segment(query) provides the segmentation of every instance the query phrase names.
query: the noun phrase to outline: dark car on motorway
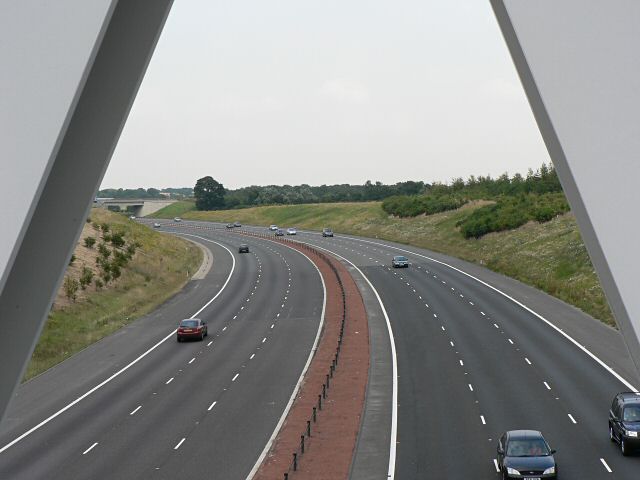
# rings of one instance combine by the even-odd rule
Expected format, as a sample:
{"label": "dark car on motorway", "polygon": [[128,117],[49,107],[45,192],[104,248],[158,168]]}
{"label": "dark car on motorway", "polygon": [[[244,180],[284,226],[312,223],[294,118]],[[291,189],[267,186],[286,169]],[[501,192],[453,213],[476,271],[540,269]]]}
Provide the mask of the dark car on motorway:
{"label": "dark car on motorway", "polygon": [[533,480],[548,478],[557,478],[557,465],[554,457],[555,451],[551,449],[541,432],[533,430],[514,430],[505,432],[499,439],[497,447],[497,463],[503,479],[515,478]]}
{"label": "dark car on motorway", "polygon": [[613,400],[611,408],[609,412],[609,434],[611,441],[619,443],[621,449],[622,455],[629,455],[631,452],[640,448],[640,394],[632,392],[623,392],[616,395]]}
{"label": "dark car on motorway", "polygon": [[322,231],[322,236],[325,237],[333,237],[334,235],[332,229],[328,228],[324,228]]}
{"label": "dark car on motorway", "polygon": [[394,256],[392,260],[392,266],[395,268],[408,268],[409,266],[409,262],[407,257],[403,256]]}
{"label": "dark car on motorway", "polygon": [[278,229],[275,231],[275,235],[278,236],[284,236],[284,231],[282,229]]}
{"label": "dark car on motorway", "polygon": [[234,224],[230,223],[229,222],[226,226],[227,229],[231,229],[234,228]]}
{"label": "dark car on motorway", "polygon": [[246,244],[241,244],[239,247],[238,252],[241,253],[249,253],[249,246]]}
{"label": "dark car on motorway", "polygon": [[188,339],[197,339],[202,340],[208,335],[207,326],[206,322],[199,319],[186,319],[181,321],[177,329],[176,333],[178,342]]}

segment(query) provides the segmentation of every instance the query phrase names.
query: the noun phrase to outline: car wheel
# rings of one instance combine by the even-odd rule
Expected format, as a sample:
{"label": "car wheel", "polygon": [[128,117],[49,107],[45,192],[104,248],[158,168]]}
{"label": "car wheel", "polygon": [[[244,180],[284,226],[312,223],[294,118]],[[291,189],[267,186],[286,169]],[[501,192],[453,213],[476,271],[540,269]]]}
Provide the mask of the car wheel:
{"label": "car wheel", "polygon": [[628,451],[624,438],[621,438],[620,444],[621,450],[621,452],[623,456],[627,456],[629,452]]}
{"label": "car wheel", "polygon": [[205,334],[203,331],[201,334],[200,341],[203,341],[205,336]]}
{"label": "car wheel", "polygon": [[177,337],[177,342],[180,343],[181,342],[181,338],[179,337]]}

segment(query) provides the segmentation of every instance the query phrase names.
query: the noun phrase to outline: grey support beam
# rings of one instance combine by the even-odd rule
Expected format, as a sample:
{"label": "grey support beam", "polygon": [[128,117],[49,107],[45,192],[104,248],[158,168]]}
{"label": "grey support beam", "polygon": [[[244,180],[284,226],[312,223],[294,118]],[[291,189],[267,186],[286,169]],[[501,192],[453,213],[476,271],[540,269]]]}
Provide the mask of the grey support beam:
{"label": "grey support beam", "polygon": [[0,202],[11,209],[0,245],[0,420],[4,414],[12,395],[21,379],[34,348],[98,187],[106,169],[172,4],[172,0],[68,0],[62,3],[39,0],[11,0],[0,4],[0,122]]}
{"label": "grey support beam", "polygon": [[636,0],[490,0],[541,132],[580,228],[583,238],[636,368],[640,368],[640,295],[638,291],[638,273],[640,269],[640,224],[638,218],[640,163],[640,63],[637,58],[640,45],[640,3]]}

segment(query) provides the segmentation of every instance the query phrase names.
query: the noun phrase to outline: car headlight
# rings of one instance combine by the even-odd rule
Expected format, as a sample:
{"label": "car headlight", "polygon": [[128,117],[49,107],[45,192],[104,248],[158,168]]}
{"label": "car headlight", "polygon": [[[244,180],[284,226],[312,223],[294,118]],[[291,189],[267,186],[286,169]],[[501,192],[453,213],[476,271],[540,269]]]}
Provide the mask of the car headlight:
{"label": "car headlight", "polygon": [[507,467],[507,473],[511,475],[520,475],[520,472],[517,470],[513,468],[509,467]]}
{"label": "car headlight", "polygon": [[633,431],[625,430],[625,435],[629,437],[638,437],[638,433],[637,431]]}
{"label": "car headlight", "polygon": [[550,467],[545,470],[544,470],[543,474],[554,474],[555,472],[555,466],[551,466],[553,467]]}

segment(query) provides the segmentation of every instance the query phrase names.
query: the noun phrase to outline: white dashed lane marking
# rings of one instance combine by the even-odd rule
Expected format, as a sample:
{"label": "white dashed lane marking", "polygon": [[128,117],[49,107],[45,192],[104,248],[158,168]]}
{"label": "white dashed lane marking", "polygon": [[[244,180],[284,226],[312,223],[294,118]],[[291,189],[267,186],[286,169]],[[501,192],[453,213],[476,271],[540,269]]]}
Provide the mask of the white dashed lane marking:
{"label": "white dashed lane marking", "polygon": [[142,408],[142,405],[140,405],[137,407],[132,411],[130,413],[131,416],[135,414],[137,412]]}
{"label": "white dashed lane marking", "polygon": [[217,402],[215,401],[208,407],[207,411],[211,411],[213,409]]}
{"label": "white dashed lane marking", "polygon": [[186,439],[187,438],[182,438],[174,448],[174,450],[178,450],[183,443]]}
{"label": "white dashed lane marking", "polygon": [[607,471],[607,472],[612,473],[612,471],[608,464],[607,463],[604,459],[605,458],[600,458],[600,460],[604,467]]}
{"label": "white dashed lane marking", "polygon": [[570,414],[568,414],[568,416],[572,423],[577,424],[577,422],[574,417]]}
{"label": "white dashed lane marking", "polygon": [[169,384],[174,380],[174,377],[172,377],[168,380],[167,380],[166,384],[168,385]]}
{"label": "white dashed lane marking", "polygon": [[98,445],[98,442],[96,442],[93,444],[87,449],[83,452],[83,455],[85,455],[91,451],[94,448]]}

